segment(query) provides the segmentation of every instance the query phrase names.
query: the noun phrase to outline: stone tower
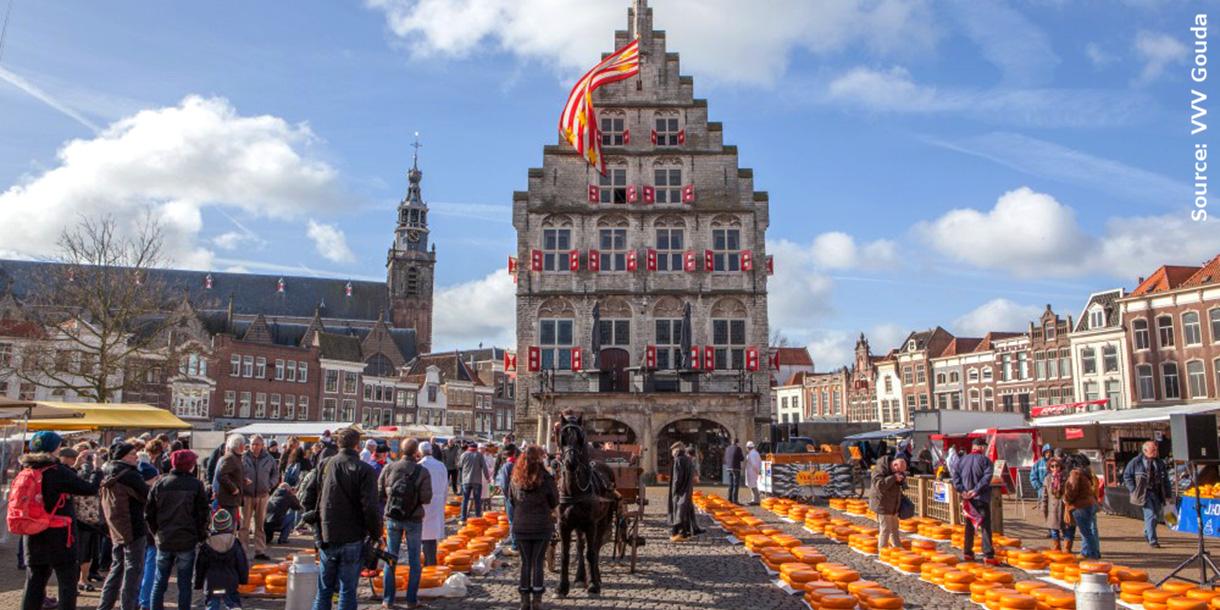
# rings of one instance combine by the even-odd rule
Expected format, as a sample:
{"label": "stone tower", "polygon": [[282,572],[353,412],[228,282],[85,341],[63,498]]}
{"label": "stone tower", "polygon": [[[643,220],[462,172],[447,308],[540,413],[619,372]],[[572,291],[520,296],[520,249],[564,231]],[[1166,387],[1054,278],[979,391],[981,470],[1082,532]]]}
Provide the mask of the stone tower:
{"label": "stone tower", "polygon": [[422,197],[420,185],[422,174],[418,167],[418,149],[420,145],[416,141],[412,167],[408,173],[408,192],[398,205],[394,241],[387,255],[387,282],[390,299],[390,321],[394,327],[415,329],[418,353],[431,352],[434,276],[436,257],[435,245],[429,245],[429,232],[427,220],[428,208]]}
{"label": "stone tower", "polygon": [[[583,413],[593,436],[643,447],[647,472],[665,471],[669,466],[669,444],[678,440],[698,445],[717,480],[720,451],[730,437],[752,440],[769,418],[766,228],[769,222],[768,194],[755,191],[752,170],[739,167],[737,147],[723,144],[722,124],[708,121],[708,101],[694,98],[692,77],[681,75],[678,54],[667,51],[665,32],[652,30],[653,13],[644,0],[632,0],[627,29],[614,32],[615,50],[639,35],[641,59],[640,75],[599,88],[594,95],[607,170],[602,176],[556,134],[547,138],[561,143],[543,147],[543,166],[528,171],[528,190],[513,194],[513,220],[518,239],[517,328],[518,351],[517,434],[544,442],[557,413],[569,407]],[[558,116],[565,99],[557,95],[553,109]]]}

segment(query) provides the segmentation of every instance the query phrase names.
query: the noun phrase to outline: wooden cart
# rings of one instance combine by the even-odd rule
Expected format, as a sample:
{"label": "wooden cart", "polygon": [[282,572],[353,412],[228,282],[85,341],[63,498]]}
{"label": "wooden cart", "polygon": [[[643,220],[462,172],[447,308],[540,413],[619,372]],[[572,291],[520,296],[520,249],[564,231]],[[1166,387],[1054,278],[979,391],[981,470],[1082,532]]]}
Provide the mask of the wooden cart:
{"label": "wooden cart", "polygon": [[601,449],[593,451],[594,459],[607,465],[613,474],[615,486],[619,499],[613,535],[612,558],[617,562],[625,559],[630,552],[629,572],[634,573],[637,557],[637,548],[640,542],[639,533],[647,502],[641,467],[641,448],[637,445],[619,445],[614,449]]}

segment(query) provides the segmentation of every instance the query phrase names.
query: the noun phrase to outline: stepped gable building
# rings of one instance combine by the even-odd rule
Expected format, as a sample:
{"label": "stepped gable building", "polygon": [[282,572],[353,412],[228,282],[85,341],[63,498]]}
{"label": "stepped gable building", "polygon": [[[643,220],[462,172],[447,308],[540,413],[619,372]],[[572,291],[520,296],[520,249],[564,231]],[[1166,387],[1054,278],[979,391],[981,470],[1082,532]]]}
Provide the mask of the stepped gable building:
{"label": "stepped gable building", "polygon": [[653,13],[644,0],[636,0],[628,13],[628,30],[615,32],[613,48],[620,48],[638,36],[641,59],[640,75],[599,88],[592,97],[598,110],[607,175],[601,175],[564,142],[544,147],[542,167],[529,169],[528,190],[514,193],[513,214],[520,268],[517,286],[518,383],[516,430],[519,437],[545,442],[556,414],[569,407],[584,413],[593,434],[611,441],[642,445],[646,472],[664,472],[670,467],[669,444],[686,440],[702,448],[703,477],[719,480],[722,449],[733,437],[751,441],[770,418],[770,378],[766,370],[768,352],[766,230],[769,222],[767,193],[754,191],[753,171],[739,167],[736,147],[724,144],[722,124],[708,121],[707,101],[694,98],[693,78],[681,75],[678,55],[667,50],[665,32],[653,30]]}

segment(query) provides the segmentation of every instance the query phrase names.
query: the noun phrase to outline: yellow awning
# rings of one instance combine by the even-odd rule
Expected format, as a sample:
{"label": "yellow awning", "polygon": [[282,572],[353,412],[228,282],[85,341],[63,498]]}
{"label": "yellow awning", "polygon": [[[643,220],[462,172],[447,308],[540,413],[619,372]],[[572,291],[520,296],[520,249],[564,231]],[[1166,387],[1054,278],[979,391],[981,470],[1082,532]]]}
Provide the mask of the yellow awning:
{"label": "yellow awning", "polygon": [[39,404],[81,413],[82,417],[66,418],[32,419],[28,424],[29,430],[87,430],[110,429],[190,429],[191,425],[164,409],[146,404],[132,403],[82,403],[38,401]]}

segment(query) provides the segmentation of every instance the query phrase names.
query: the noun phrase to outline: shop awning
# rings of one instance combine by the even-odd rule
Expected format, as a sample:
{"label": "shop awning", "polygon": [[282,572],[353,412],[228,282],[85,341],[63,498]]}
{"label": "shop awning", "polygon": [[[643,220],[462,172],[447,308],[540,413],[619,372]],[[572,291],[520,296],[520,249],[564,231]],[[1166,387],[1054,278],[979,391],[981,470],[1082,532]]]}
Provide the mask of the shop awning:
{"label": "shop awning", "polygon": [[242,434],[248,437],[255,434],[265,437],[285,438],[294,436],[302,440],[309,441],[318,440],[326,430],[333,432],[345,427],[361,428],[356,423],[331,422],[276,422],[274,423],[260,423],[250,424],[231,430],[230,433]]}
{"label": "shop awning", "polygon": [[844,437],[842,441],[862,441],[881,440],[894,437],[908,436],[912,433],[912,429],[908,428],[900,429],[885,429],[859,433]]}
{"label": "shop awning", "polygon": [[146,404],[132,403],[76,403],[39,401],[39,405],[44,405],[79,414],[75,417],[60,417],[33,419],[28,422],[29,430],[90,430],[107,429],[130,430],[190,429],[192,425],[180,419],[168,410]]}
{"label": "shop awning", "polygon": [[1054,427],[1081,426],[1093,424],[1110,425],[1142,423],[1168,421],[1172,415],[1183,414],[1200,414],[1220,411],[1220,402],[1209,402],[1205,403],[1192,403],[1159,407],[1137,408],[1079,413],[1067,415],[1035,418],[1030,424],[1035,427]]}
{"label": "shop awning", "polygon": [[13,400],[0,396],[0,419],[19,419],[28,416],[32,418],[40,418],[57,417],[64,418],[80,416],[80,412],[51,405],[43,402]]}
{"label": "shop awning", "polygon": [[366,431],[370,436],[390,438],[412,438],[451,437],[454,433],[453,426],[442,426],[418,424],[397,426],[380,426],[374,430]]}

